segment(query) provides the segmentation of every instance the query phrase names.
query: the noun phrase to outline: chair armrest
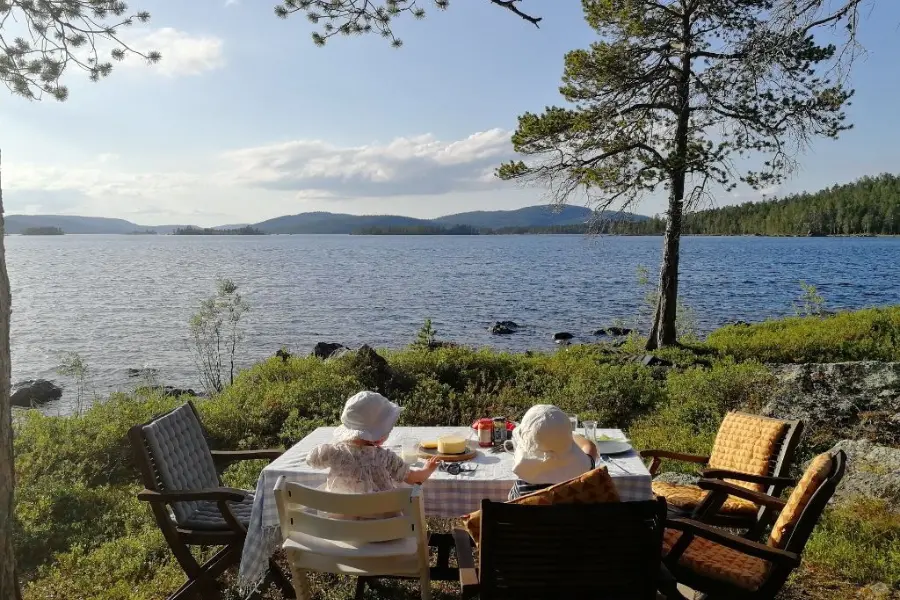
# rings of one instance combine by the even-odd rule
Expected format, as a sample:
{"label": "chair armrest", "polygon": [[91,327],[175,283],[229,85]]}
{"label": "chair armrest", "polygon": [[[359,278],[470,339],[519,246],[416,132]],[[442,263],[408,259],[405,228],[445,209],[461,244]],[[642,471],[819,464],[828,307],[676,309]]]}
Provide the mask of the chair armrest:
{"label": "chair armrest", "polygon": [[[739,551],[748,555],[760,558],[788,568],[796,568],[800,563],[800,558],[798,554],[779,549],[743,538],[720,529],[690,519],[676,518],[666,520],[666,527],[680,531],[686,534],[691,534]],[[676,560],[681,557],[672,557]]]}
{"label": "chair armrest", "polygon": [[785,501],[775,497],[717,479],[704,479],[699,480],[698,485],[700,489],[709,491],[715,494],[723,494],[738,497],[749,501],[759,505],[775,509],[780,511],[785,505]]}
{"label": "chair armrest", "polygon": [[169,491],[163,491],[161,492],[144,489],[136,495],[139,500],[153,503],[167,503],[187,501],[239,502],[249,496],[248,492],[234,488],[220,487],[195,490]]}
{"label": "chair armrest", "polygon": [[466,530],[459,528],[453,528],[452,533],[454,540],[457,557],[457,561],[459,572],[460,585],[464,596],[469,596],[479,585],[479,578],[474,555],[474,545],[470,536]]}
{"label": "chair armrest", "polygon": [[703,478],[716,479],[727,479],[738,480],[753,483],[783,487],[790,487],[796,485],[797,481],[793,478],[756,475],[723,469],[707,469],[702,472]]}
{"label": "chair armrest", "polygon": [[651,458],[651,464],[648,469],[653,477],[656,475],[659,469],[661,463],[661,459],[667,459],[698,464],[707,464],[709,460],[709,456],[703,456],[662,450],[654,449],[649,450],[643,450],[639,452],[641,458]]}
{"label": "chair armrest", "polygon": [[235,462],[247,460],[274,460],[283,454],[285,450],[277,449],[257,449],[253,450],[221,451],[212,450],[211,454],[215,464],[224,466]]}

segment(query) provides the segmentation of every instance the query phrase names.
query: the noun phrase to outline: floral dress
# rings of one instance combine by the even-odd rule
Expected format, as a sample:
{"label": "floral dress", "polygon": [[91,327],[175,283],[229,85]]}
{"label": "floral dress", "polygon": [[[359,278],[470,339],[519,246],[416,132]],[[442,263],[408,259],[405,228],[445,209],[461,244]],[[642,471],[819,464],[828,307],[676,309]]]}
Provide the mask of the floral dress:
{"label": "floral dress", "polygon": [[393,490],[406,479],[409,469],[400,456],[389,450],[379,446],[359,445],[348,443],[335,443],[316,446],[309,453],[305,461],[313,468],[329,468],[324,490],[339,493],[372,493]]}

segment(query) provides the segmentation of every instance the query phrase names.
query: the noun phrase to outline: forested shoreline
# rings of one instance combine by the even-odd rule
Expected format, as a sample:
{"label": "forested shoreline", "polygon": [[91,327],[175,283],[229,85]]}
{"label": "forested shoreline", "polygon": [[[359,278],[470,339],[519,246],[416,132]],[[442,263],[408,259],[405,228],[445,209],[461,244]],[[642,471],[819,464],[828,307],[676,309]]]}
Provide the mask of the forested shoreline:
{"label": "forested shoreline", "polygon": [[[761,202],[751,202],[688,213],[684,218],[683,231],[685,235],[845,236],[900,235],[900,176],[883,174],[875,177],[864,177],[852,183],[834,186],[817,192],[796,194]],[[627,219],[604,219],[591,223],[537,227],[478,228],[467,226],[441,227],[372,227],[359,230],[353,233],[368,235],[424,235],[577,234],[596,233],[618,235],[663,235],[665,228],[665,217],[658,216]]]}

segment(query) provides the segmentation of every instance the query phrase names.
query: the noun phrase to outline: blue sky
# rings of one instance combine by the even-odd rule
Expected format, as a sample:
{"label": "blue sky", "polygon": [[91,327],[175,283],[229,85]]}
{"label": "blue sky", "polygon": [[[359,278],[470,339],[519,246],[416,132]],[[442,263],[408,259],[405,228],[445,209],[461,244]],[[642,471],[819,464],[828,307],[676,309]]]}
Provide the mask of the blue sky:
{"label": "blue sky", "polygon": [[[70,100],[31,102],[5,95],[0,113],[4,195],[7,213],[59,213],[123,217],[143,224],[190,223],[205,225],[259,221],[273,216],[316,210],[356,213],[391,213],[427,217],[468,210],[514,208],[543,202],[544,190],[500,182],[490,176],[495,166],[512,155],[508,137],[520,113],[559,103],[558,88],[564,52],[588,45],[594,38],[575,0],[524,0],[523,7],[545,16],[540,30],[483,0],[457,0],[446,13],[431,9],[423,22],[404,18],[393,27],[406,44],[399,51],[377,36],[335,39],[321,49],[310,43],[311,27],[300,14],[283,21],[272,14],[273,0],[132,0],[132,7],[151,11],[152,21],[125,34],[136,48],[161,50],[163,62],[151,67],[136,59],[117,66],[111,77],[95,85],[74,71],[69,75]],[[862,40],[869,52],[856,63],[851,84],[858,90],[847,115],[855,127],[837,141],[819,140],[801,160],[801,170],[776,193],[818,189],[869,174],[900,171],[896,100],[899,96],[900,2],[880,0],[864,21]],[[760,198],[759,193],[743,189],[716,197],[718,205]],[[637,209],[649,215],[663,210],[663,198],[651,197]]]}

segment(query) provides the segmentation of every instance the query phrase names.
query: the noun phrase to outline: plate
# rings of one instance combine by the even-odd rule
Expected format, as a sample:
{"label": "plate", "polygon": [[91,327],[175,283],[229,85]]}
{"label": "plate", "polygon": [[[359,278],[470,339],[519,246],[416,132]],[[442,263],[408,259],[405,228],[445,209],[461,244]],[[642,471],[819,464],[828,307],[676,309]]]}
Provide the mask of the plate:
{"label": "plate", "polygon": [[601,441],[595,442],[599,454],[618,454],[630,451],[633,447],[626,441],[622,441],[616,440],[614,441]]}

